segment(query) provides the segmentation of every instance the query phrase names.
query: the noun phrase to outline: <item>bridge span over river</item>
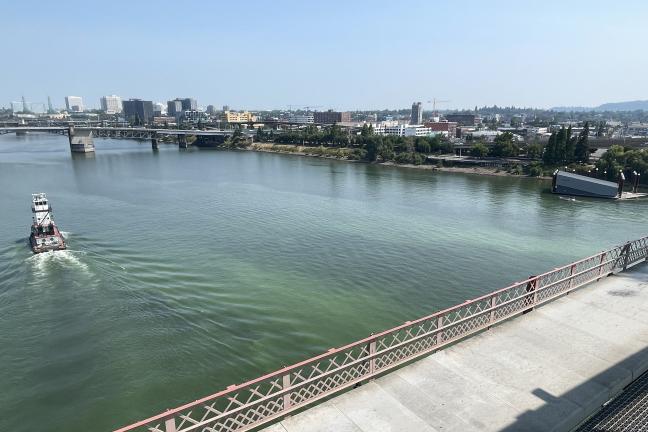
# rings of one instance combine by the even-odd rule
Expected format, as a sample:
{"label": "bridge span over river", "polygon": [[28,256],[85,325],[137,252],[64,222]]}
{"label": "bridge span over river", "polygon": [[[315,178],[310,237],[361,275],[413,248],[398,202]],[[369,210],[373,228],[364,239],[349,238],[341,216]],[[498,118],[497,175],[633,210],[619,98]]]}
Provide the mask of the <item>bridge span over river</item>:
{"label": "bridge span over river", "polygon": [[233,385],[219,392],[122,428],[117,432],[138,431],[167,432],[224,432],[262,430],[267,432],[464,431],[572,431],[648,368],[648,250],[648,236],[527,279],[491,293],[368,337],[242,384]]}
{"label": "bridge span over river", "polygon": [[[92,138],[117,138],[130,139],[151,140],[152,147],[156,150],[159,141],[165,137],[173,137],[181,148],[185,148],[188,146],[187,137],[192,136],[207,138],[225,138],[234,134],[234,130],[210,130],[188,129],[166,129],[119,127],[102,127],[98,126],[94,127],[58,126],[17,126],[13,127],[0,127],[0,134],[15,133],[18,135],[30,133],[53,133],[57,134],[68,135],[71,147],[75,151],[73,142],[75,137],[83,136],[87,143],[93,145]],[[243,136],[250,136],[254,133],[243,129],[241,132]],[[90,151],[95,151],[93,147]]]}

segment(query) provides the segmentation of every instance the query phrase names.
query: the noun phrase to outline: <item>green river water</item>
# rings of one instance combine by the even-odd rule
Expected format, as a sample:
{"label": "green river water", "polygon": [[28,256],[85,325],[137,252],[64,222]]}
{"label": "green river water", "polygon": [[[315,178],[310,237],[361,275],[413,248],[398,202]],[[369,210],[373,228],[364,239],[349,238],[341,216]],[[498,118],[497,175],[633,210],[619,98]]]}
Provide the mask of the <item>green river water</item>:
{"label": "green river water", "polygon": [[[182,152],[174,145],[164,145],[154,154],[148,142],[95,139],[96,156],[71,157],[66,137],[40,134],[0,137],[0,431],[109,431],[286,365],[497,288],[645,234],[648,201],[620,202],[581,199],[571,203],[547,192],[549,183],[541,180],[452,174],[274,154],[190,149]],[[68,251],[32,255],[27,242],[31,220],[30,203],[32,192],[47,192],[56,222],[67,237]]]}

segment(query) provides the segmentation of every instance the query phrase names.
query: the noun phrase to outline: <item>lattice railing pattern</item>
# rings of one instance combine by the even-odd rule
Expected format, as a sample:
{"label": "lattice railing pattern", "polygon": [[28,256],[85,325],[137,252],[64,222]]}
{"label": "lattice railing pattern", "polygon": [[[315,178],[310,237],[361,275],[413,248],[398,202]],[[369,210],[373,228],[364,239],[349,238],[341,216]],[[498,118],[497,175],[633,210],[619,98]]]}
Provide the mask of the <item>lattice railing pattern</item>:
{"label": "lattice railing pattern", "polygon": [[648,237],[644,237],[512,285],[489,294],[369,337],[240,385],[231,386],[223,391],[118,430],[118,432],[135,431],[168,432],[222,432],[245,431],[267,423],[290,412],[398,366],[403,363],[439,349],[449,344],[541,305],[588,283],[648,259]]}

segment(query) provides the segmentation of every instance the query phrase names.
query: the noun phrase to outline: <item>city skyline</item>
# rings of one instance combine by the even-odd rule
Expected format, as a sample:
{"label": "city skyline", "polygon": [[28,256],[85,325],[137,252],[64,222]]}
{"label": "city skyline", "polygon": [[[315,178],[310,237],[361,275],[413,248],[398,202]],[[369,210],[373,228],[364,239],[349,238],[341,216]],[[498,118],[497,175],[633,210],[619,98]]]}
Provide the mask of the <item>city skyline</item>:
{"label": "city skyline", "polygon": [[[448,100],[439,109],[458,109],[489,105],[547,108],[555,106],[594,106],[608,102],[648,99],[648,84],[642,76],[648,60],[637,54],[648,33],[640,19],[648,12],[648,5],[628,0],[607,8],[587,2],[526,4],[507,2],[485,5],[468,1],[461,5],[406,2],[395,8],[390,3],[348,4],[333,1],[319,6],[285,1],[273,6],[257,2],[245,6],[201,4],[188,7],[186,21],[181,20],[177,4],[165,2],[145,5],[119,2],[99,16],[86,4],[74,1],[64,6],[41,2],[36,7],[13,4],[5,6],[6,25],[2,28],[6,39],[15,34],[6,50],[7,58],[18,58],[22,61],[0,71],[0,79],[5,85],[0,92],[0,107],[25,97],[29,102],[46,103],[48,94],[59,108],[67,95],[81,95],[87,109],[98,108],[101,96],[111,95],[163,102],[179,97],[195,97],[201,105],[229,105],[236,109],[286,109],[290,106],[317,106],[341,110],[375,110],[411,106],[412,101],[422,101],[424,110],[431,110],[432,98]],[[105,33],[110,24],[117,24],[120,32]],[[25,22],[31,23],[28,32],[21,29]]]}

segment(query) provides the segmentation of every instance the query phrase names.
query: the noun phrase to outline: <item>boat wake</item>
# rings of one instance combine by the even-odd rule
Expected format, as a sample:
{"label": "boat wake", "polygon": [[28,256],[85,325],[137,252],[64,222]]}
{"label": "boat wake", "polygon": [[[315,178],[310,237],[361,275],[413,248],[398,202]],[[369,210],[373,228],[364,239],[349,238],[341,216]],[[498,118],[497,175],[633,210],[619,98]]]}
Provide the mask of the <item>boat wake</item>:
{"label": "boat wake", "polygon": [[75,251],[69,250],[60,250],[56,251],[50,251],[36,254],[28,258],[27,262],[32,265],[34,272],[38,275],[43,275],[47,274],[48,270],[54,267],[64,267],[79,270],[85,273],[90,273],[89,267],[75,255]]}

